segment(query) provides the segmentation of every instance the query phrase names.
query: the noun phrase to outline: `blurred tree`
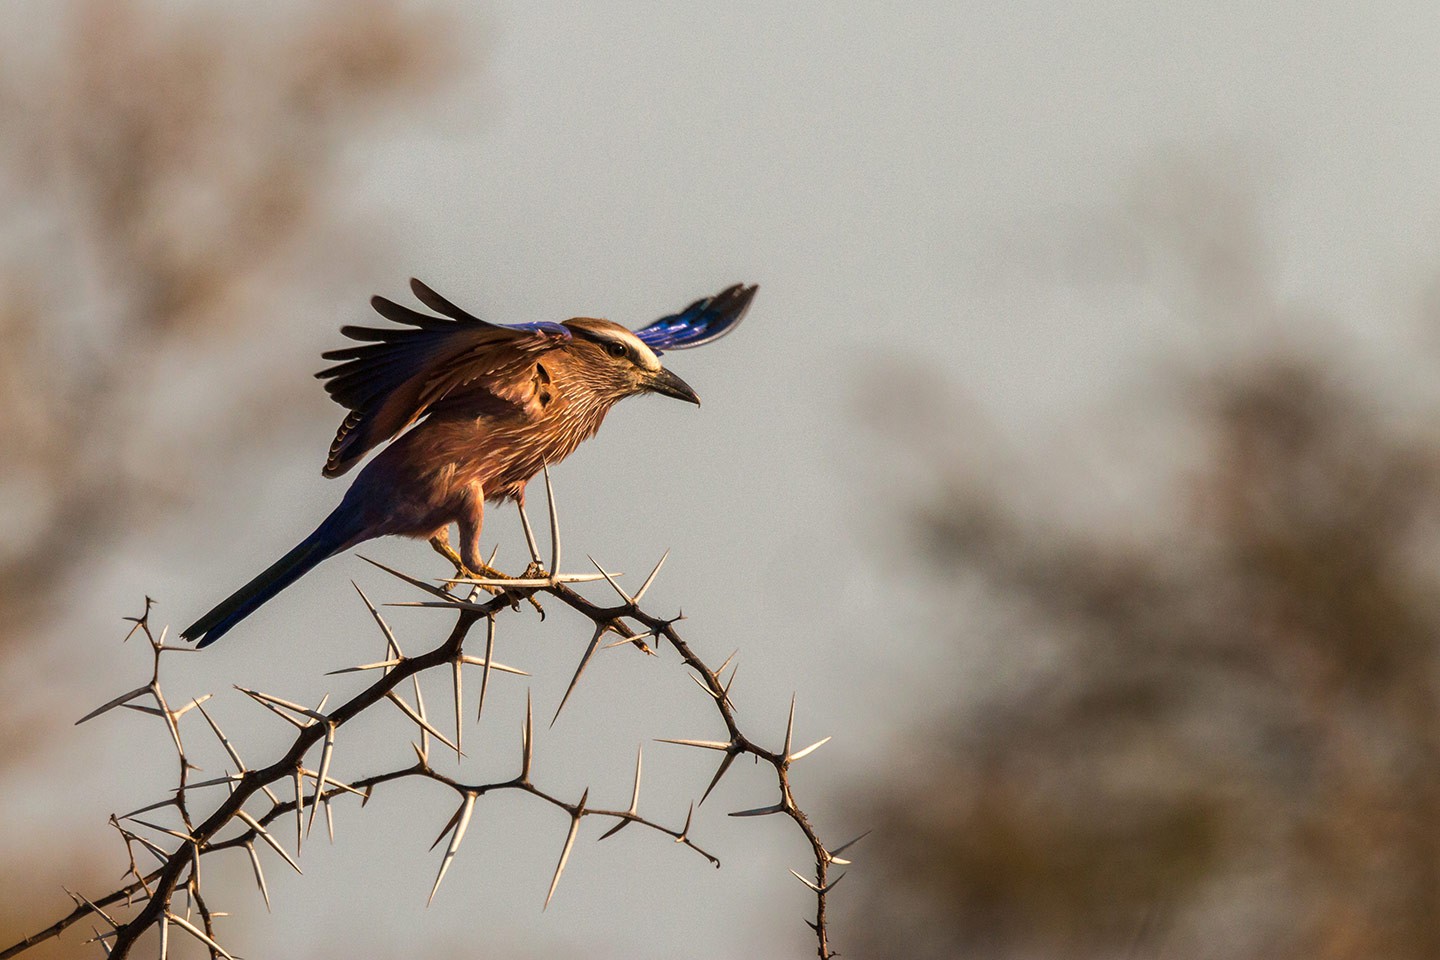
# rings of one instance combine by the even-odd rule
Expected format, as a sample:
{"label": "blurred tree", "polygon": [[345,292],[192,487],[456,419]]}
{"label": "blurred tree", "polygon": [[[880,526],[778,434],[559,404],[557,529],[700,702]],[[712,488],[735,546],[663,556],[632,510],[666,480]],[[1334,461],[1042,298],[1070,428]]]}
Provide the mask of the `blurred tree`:
{"label": "blurred tree", "polygon": [[[995,679],[978,699],[962,699],[895,750],[897,761],[857,803],[880,836],[855,874],[865,888],[851,915],[858,956],[919,958],[1085,957],[1426,958],[1440,956],[1440,570],[1440,411],[1417,414],[1414,398],[1390,398],[1345,359],[1273,344],[1179,378],[1180,424],[1194,433],[1143,466],[1169,508],[1160,522],[1022,505],[1023,475],[966,476],[953,450],[915,445],[939,483],[917,511],[913,530],[935,595],[977,577],[1005,613],[1004,640],[958,670]],[[1204,271],[1252,260],[1222,256],[1223,236],[1204,233],[1181,250],[1204,290]],[[1225,320],[1258,307],[1261,283],[1217,284],[1227,304],[1195,302]],[[968,617],[947,606],[947,630],[984,631],[985,617],[971,604]],[[1169,474],[1171,453],[1192,466]]]}
{"label": "blurred tree", "polygon": [[[10,215],[0,245],[0,592],[0,657],[35,635],[40,619],[83,568],[152,521],[181,459],[166,454],[181,447],[199,464],[244,454],[269,432],[286,395],[259,372],[231,391],[222,430],[188,412],[173,385],[178,371],[232,369],[245,341],[274,332],[368,254],[359,244],[333,242],[356,218],[341,184],[340,158],[381,119],[428,96],[456,64],[455,34],[439,15],[395,0],[322,0],[264,10],[248,4],[160,6],[143,0],[80,0],[44,8],[40,19],[10,33],[0,65],[0,109],[7,135],[0,142],[0,200]],[[43,727],[21,696],[0,696],[0,769],[43,742]],[[28,896],[7,887],[5,931],[32,924]],[[59,889],[38,864],[28,873],[31,891]],[[325,250],[325,262],[313,265],[312,248]],[[14,879],[22,865],[8,862],[4,872]]]}
{"label": "blurred tree", "polygon": [[7,508],[0,522],[0,645],[18,640],[67,579],[139,522],[144,507],[155,505],[177,463],[159,454],[183,446],[200,462],[233,453],[264,427],[277,388],[259,375],[223,414],[224,431],[189,420],[176,409],[165,374],[178,368],[213,367],[236,354],[237,340],[266,331],[264,318],[286,317],[290,302],[353,267],[357,248],[328,247],[329,262],[304,279],[285,269],[287,261],[335,233],[346,220],[334,185],[338,157],[384,112],[428,91],[453,57],[432,40],[445,35],[433,18],[399,10],[398,4],[325,2],[266,17],[238,4],[221,13],[208,6],[163,14],[142,0],[89,0],[71,5],[54,47],[7,56],[0,96],[11,132],[0,151],[0,195],[15,218],[0,244],[0,440],[5,450],[0,496]]}

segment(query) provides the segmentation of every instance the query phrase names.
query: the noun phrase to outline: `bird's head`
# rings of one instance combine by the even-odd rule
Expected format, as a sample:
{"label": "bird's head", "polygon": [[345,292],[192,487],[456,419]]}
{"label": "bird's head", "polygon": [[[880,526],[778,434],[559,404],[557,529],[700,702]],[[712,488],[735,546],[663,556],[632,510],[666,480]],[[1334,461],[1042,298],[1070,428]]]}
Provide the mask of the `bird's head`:
{"label": "bird's head", "polygon": [[567,350],[570,360],[569,371],[598,395],[611,403],[635,394],[658,393],[697,404],[701,401],[689,385],[662,366],[655,352],[627,328],[607,320],[588,318],[574,318],[564,323],[574,336]]}

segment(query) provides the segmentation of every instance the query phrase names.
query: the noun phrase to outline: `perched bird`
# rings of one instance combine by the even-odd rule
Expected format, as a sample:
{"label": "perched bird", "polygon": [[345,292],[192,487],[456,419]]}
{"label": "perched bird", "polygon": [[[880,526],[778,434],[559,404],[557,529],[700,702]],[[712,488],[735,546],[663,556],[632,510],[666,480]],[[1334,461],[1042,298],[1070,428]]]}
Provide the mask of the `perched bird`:
{"label": "perched bird", "polygon": [[[657,393],[698,404],[696,393],[657,359],[664,350],[694,347],[725,335],[740,322],[758,288],[737,284],[634,332],[607,320],[587,318],[497,326],[470,315],[413,278],[411,288],[418,301],[440,316],[421,313],[379,296],[372,298],[371,307],[398,326],[380,328],[345,326],[341,334],[362,344],[323,354],[336,364],[318,373],[332,399],[349,409],[330,448],[322,475],[334,478],[353,468],[370,450],[400,435],[361,470],[337,508],[300,544],[181,633],[204,648],[325,559],[371,538],[394,535],[424,538],[466,573],[495,575],[481,558],[480,539],[485,503],[513,499],[523,506],[526,483],[546,465],[558,463],[597,431],[611,406],[630,395]],[[459,528],[459,552],[449,546],[449,525]]]}

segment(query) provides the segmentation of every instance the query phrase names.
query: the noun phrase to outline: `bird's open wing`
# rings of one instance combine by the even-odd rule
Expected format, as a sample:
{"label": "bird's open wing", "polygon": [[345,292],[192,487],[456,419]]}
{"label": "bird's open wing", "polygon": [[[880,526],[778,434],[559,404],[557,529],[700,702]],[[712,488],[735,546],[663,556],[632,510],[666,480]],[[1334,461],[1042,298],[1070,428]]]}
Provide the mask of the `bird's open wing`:
{"label": "bird's open wing", "polygon": [[377,296],[370,303],[379,314],[401,326],[381,328],[346,326],[340,332],[363,345],[329,351],[322,356],[338,363],[318,373],[332,399],[350,409],[330,448],[323,474],[332,477],[346,472],[370,450],[393,437],[448,396],[462,392],[523,410],[542,402],[537,390],[544,380],[535,370],[538,357],[570,340],[570,330],[555,322],[500,326],[473,317],[413,278],[410,285],[418,300],[443,316],[426,315]]}
{"label": "bird's open wing", "polygon": [[678,313],[660,318],[644,328],[633,332],[657,354],[665,350],[690,348],[718,339],[738,326],[759,287],[736,284],[711,297],[696,301]]}

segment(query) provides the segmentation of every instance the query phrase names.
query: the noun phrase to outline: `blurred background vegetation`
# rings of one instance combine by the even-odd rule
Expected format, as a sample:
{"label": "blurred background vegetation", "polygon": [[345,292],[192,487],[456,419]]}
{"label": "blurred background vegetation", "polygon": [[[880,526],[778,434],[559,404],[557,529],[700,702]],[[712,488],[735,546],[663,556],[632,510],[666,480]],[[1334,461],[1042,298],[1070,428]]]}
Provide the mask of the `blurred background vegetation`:
{"label": "blurred background vegetation", "polygon": [[[46,746],[58,725],[74,719],[23,693],[33,680],[6,663],[77,593],[94,563],[143,537],[175,510],[194,504],[186,489],[237,460],[261,454],[297,417],[290,409],[305,384],[269,376],[263,344],[283,341],[295,320],[357,271],[385,236],[335,183],[344,152],[380,120],[430,93],[457,56],[442,16],[384,1],[319,0],[262,16],[203,4],[163,14],[141,0],[83,0],[51,23],[60,37],[8,58],[0,72],[0,101],[11,135],[0,141],[0,200],[13,215],[0,248],[0,443],[4,447],[0,524],[0,772]],[[108,856],[49,848],[26,863],[6,862],[7,883],[0,913],[0,937],[7,945],[56,919],[60,886],[87,887],[115,874]],[[211,378],[217,362],[230,369],[204,409],[181,409],[198,370]],[[35,956],[75,955],[74,941],[38,949]],[[358,228],[368,236],[362,244],[347,239]]]}
{"label": "blurred background vegetation", "polygon": [[[1154,295],[1204,330],[1200,352],[1168,358],[1147,376],[1122,378],[1117,397],[1065,444],[1051,450],[985,450],[983,430],[951,430],[952,442],[935,445],[936,422],[966,423],[964,409],[917,393],[913,407],[945,410],[910,421],[897,438],[926,475],[909,507],[904,550],[934,619],[925,657],[972,681],[893,746],[893,764],[853,797],[858,819],[875,821],[877,837],[851,915],[868,957],[1417,958],[1440,956],[1440,468],[1440,407],[1344,349],[1345,338],[1321,317],[1300,317],[1264,279],[1268,243],[1243,190],[1190,168],[1144,186],[1145,202],[1127,207]],[[1144,210],[1188,208],[1151,233]],[[1432,372],[1438,357],[1417,337],[1413,357]]]}

